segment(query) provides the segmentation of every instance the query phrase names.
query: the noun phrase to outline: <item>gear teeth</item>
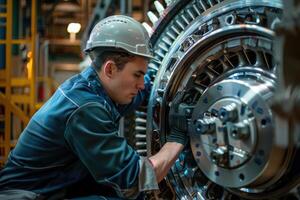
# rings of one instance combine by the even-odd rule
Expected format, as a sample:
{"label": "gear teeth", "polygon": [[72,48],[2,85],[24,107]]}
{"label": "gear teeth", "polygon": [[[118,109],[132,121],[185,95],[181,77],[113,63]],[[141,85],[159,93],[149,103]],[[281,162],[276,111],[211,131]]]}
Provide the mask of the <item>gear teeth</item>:
{"label": "gear teeth", "polygon": [[165,43],[160,43],[159,46],[160,48],[167,52],[169,49],[166,45]]}
{"label": "gear teeth", "polygon": [[155,1],[154,4],[155,7],[160,16],[162,16],[165,9],[162,4],[158,1]]}
{"label": "gear teeth", "polygon": [[166,36],[162,38],[162,42],[163,41],[169,46],[173,45],[172,44],[172,41],[167,37]]}
{"label": "gear teeth", "polygon": [[204,2],[202,1],[204,0],[200,0],[200,5],[201,3],[202,8],[204,11],[208,9],[207,8]]}
{"label": "gear teeth", "polygon": [[146,142],[138,142],[137,141],[136,146],[140,148],[145,148],[146,146]]}
{"label": "gear teeth", "polygon": [[146,156],[147,155],[147,151],[148,150],[144,149],[139,150],[138,148],[137,152],[141,155]]}
{"label": "gear teeth", "polygon": [[136,118],[136,122],[139,123],[147,124],[145,123],[147,123],[146,119],[142,118]]}
{"label": "gear teeth", "polygon": [[142,126],[136,126],[135,130],[138,131],[146,131],[146,127]]}
{"label": "gear teeth", "polygon": [[165,2],[167,5],[168,7],[172,2],[174,0],[165,0]]}
{"label": "gear teeth", "polygon": [[152,28],[148,23],[144,22],[142,24],[148,33],[148,35],[151,35],[152,33]]}
{"label": "gear teeth", "polygon": [[149,68],[154,69],[152,70],[158,71],[160,69],[153,63],[149,63]]}
{"label": "gear teeth", "polygon": [[138,117],[142,117],[146,118],[147,117],[147,113],[146,113],[142,111],[136,111],[135,113]]}
{"label": "gear teeth", "polygon": [[136,139],[145,140],[146,140],[146,135],[144,134],[136,134],[135,138],[136,136]]}
{"label": "gear teeth", "polygon": [[147,14],[149,19],[152,23],[153,25],[158,21],[158,17],[151,11],[148,11]]}

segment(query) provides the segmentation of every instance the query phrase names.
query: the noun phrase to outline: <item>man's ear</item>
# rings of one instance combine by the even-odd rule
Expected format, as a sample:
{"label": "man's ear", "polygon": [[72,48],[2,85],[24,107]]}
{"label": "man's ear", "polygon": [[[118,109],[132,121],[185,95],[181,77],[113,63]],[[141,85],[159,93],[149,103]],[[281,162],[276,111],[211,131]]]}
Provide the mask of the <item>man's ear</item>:
{"label": "man's ear", "polygon": [[112,78],[114,74],[117,69],[115,63],[113,61],[109,60],[105,62],[103,66],[103,70],[105,75],[109,78]]}

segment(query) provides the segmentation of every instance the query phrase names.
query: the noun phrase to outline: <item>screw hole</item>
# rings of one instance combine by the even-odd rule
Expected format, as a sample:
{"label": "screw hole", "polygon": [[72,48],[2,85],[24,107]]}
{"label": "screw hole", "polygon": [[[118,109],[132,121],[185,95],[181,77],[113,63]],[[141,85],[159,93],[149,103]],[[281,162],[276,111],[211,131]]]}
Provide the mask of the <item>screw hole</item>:
{"label": "screw hole", "polygon": [[237,136],[238,133],[237,130],[232,130],[232,136],[235,136],[233,137]]}
{"label": "screw hole", "polygon": [[242,181],[244,181],[245,178],[244,174],[239,174],[239,179]]}
{"label": "screw hole", "polygon": [[267,123],[266,119],[262,119],[261,121],[261,125],[264,127],[265,127]]}
{"label": "screw hole", "polygon": [[220,114],[220,118],[224,118],[226,116],[226,112],[222,111]]}
{"label": "screw hole", "polygon": [[226,22],[229,26],[230,25],[234,24],[234,16],[232,15],[230,15],[226,17]]}

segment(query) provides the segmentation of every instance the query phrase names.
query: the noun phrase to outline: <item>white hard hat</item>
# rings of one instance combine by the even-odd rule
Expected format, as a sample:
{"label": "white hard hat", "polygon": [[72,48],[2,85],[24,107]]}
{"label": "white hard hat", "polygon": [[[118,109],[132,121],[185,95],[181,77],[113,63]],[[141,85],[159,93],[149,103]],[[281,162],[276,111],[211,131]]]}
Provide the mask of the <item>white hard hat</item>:
{"label": "white hard hat", "polygon": [[87,42],[86,47],[84,51],[88,53],[92,51],[96,48],[105,50],[105,48],[113,48],[120,49],[124,50],[129,53],[149,58],[153,58],[152,50],[150,46],[148,33],[142,25],[141,23],[130,17],[122,15],[114,15],[106,18],[98,22],[94,27]]}

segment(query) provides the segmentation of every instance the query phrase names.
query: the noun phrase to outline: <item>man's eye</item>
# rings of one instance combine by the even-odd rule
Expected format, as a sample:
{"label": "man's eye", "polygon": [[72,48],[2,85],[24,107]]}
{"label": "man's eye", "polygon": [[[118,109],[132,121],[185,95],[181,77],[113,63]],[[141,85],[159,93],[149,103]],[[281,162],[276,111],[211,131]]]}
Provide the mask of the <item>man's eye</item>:
{"label": "man's eye", "polygon": [[142,76],[139,74],[135,74],[133,75],[137,78],[140,78]]}

